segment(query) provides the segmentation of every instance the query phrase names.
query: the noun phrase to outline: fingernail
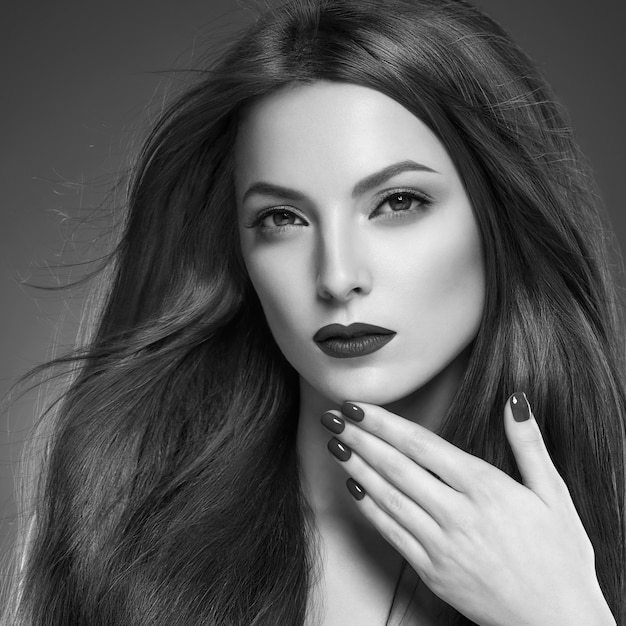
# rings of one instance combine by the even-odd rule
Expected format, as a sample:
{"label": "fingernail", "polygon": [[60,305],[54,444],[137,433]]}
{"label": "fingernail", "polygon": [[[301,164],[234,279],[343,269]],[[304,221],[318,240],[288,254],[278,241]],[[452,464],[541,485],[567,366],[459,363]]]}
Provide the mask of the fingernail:
{"label": "fingernail", "polygon": [[525,393],[523,392],[516,392],[510,396],[509,401],[513,416],[516,422],[520,422],[528,420],[531,414],[530,410],[530,406]]}
{"label": "fingernail", "polygon": [[327,444],[328,449],[338,460],[342,461],[346,461],[350,458],[351,454],[351,450],[337,439],[333,437]]}
{"label": "fingernail", "polygon": [[321,420],[322,425],[330,431],[334,433],[339,434],[344,431],[345,425],[344,420],[340,418],[329,412],[327,412],[322,415]]}
{"label": "fingernail", "polygon": [[362,500],[366,494],[366,493],[362,486],[353,479],[349,477],[346,482],[347,487],[351,495],[357,500]]}
{"label": "fingernail", "polygon": [[354,404],[349,402],[345,402],[341,407],[341,411],[345,416],[354,421],[358,422],[362,421],[364,417],[364,413],[362,409]]}

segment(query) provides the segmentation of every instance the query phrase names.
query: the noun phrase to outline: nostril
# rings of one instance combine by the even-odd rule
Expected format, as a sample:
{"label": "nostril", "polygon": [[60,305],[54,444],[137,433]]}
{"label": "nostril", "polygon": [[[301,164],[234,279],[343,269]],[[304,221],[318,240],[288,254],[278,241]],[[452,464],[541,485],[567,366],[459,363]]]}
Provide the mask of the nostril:
{"label": "nostril", "polygon": [[334,300],[340,302],[344,302],[349,300],[355,296],[361,296],[369,293],[369,289],[361,284],[337,284],[333,285],[319,281],[318,286],[318,295],[325,300]]}
{"label": "nostril", "polygon": [[320,266],[316,281],[318,296],[325,300],[334,300],[340,302],[345,302],[356,296],[363,296],[371,291],[372,284],[372,278],[368,268],[361,262],[351,259],[349,263],[344,255],[342,264],[336,259],[327,259]]}

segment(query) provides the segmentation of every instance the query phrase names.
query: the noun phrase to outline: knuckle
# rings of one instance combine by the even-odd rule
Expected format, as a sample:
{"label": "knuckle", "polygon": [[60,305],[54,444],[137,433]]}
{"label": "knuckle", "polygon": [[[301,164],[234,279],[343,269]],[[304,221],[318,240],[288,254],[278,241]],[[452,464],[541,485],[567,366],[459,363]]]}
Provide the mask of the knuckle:
{"label": "knuckle", "polygon": [[471,495],[482,499],[487,499],[491,497],[493,493],[493,485],[492,485],[490,472],[481,468],[476,471],[472,476]]}
{"label": "knuckle", "polygon": [[475,502],[482,502],[486,504],[497,502],[503,497],[502,494],[503,489],[502,480],[498,473],[491,467],[482,465],[473,470],[471,487],[468,491],[469,498]]}
{"label": "knuckle", "polygon": [[433,444],[430,438],[424,433],[419,430],[413,430],[408,437],[407,444],[408,450],[410,455],[418,458],[426,456],[432,451]]}
{"label": "knuckle", "polygon": [[421,577],[424,583],[436,594],[442,590],[445,586],[445,576],[442,575],[442,567],[435,562],[430,567],[424,568],[421,573]]}
{"label": "knuckle", "polygon": [[448,514],[446,521],[450,529],[458,533],[459,532],[463,534],[471,534],[474,524],[473,516],[464,510],[461,511],[457,510]]}
{"label": "knuckle", "polygon": [[383,504],[385,509],[390,513],[394,514],[400,512],[403,507],[403,498],[399,491],[392,489],[385,495]]}
{"label": "knuckle", "polygon": [[516,439],[519,446],[525,449],[533,451],[541,450],[545,450],[545,444],[542,436],[538,429],[524,429],[522,433],[517,433]]}
{"label": "knuckle", "polygon": [[394,456],[383,463],[382,468],[383,475],[392,480],[400,480],[407,474],[407,462],[403,459]]}
{"label": "knuckle", "polygon": [[404,553],[406,548],[406,538],[404,533],[397,527],[395,525],[388,527],[386,534],[388,540],[395,549],[400,553]]}
{"label": "knuckle", "polygon": [[458,513],[453,515],[452,515],[449,521],[450,526],[451,526],[458,531],[467,532],[470,526],[470,521],[469,516],[463,513]]}

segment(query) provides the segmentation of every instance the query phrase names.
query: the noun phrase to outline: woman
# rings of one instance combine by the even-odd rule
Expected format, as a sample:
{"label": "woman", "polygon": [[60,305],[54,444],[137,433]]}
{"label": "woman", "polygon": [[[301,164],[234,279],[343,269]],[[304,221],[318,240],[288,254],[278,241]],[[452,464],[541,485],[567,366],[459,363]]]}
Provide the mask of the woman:
{"label": "woman", "polygon": [[125,232],[111,260],[111,279],[98,323],[84,350],[66,362],[76,364],[74,381],[45,427],[49,439],[33,509],[16,608],[9,624],[95,624],[624,624],[624,402],[621,335],[593,191],[561,113],[532,65],[497,26],[464,1],[292,0],[262,16],[188,92],[170,107],[149,138],[136,168]]}

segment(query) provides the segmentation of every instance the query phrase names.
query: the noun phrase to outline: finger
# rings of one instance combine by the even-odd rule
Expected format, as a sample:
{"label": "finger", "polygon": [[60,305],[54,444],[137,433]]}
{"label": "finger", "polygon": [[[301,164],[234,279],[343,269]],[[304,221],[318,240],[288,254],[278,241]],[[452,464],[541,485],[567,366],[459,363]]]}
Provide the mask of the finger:
{"label": "finger", "polygon": [[349,478],[347,482],[348,489],[354,498],[357,507],[368,521],[372,524],[389,544],[399,552],[416,571],[419,577],[423,577],[423,573],[432,569],[432,562],[428,553],[412,534],[384,510],[376,502],[359,483]]}
{"label": "finger", "polygon": [[347,445],[362,458],[365,462],[388,482],[425,510],[440,524],[445,523],[450,511],[455,509],[462,495],[384,440],[347,421],[341,432],[340,440]]}
{"label": "finger", "polygon": [[505,406],[504,415],[504,423],[506,435],[514,455],[524,484],[546,502],[554,495],[555,491],[562,491],[564,484],[550,457],[538,425],[534,417],[525,392],[516,392],[510,396]]}
{"label": "finger", "polygon": [[360,456],[342,441],[335,437],[329,441],[328,449],[346,472],[361,485],[378,506],[410,532],[422,543],[432,541],[436,535],[440,535],[441,531],[438,525],[431,515],[417,503],[389,482]]}
{"label": "finger", "polygon": [[357,423],[360,428],[387,442],[424,468],[432,472],[452,488],[465,492],[470,489],[473,483],[473,475],[483,461],[463,451],[422,426],[392,413],[379,406],[360,402],[356,404],[351,402],[345,402],[341,409],[343,414],[353,420],[358,419]]}
{"label": "finger", "polygon": [[391,484],[364,460],[359,454],[352,450],[342,441],[335,437],[329,441],[328,449],[347,473],[363,487],[371,499],[392,518],[413,535],[415,539],[428,551],[428,546],[434,546],[437,542],[442,540],[442,530],[430,514],[411,498]]}

